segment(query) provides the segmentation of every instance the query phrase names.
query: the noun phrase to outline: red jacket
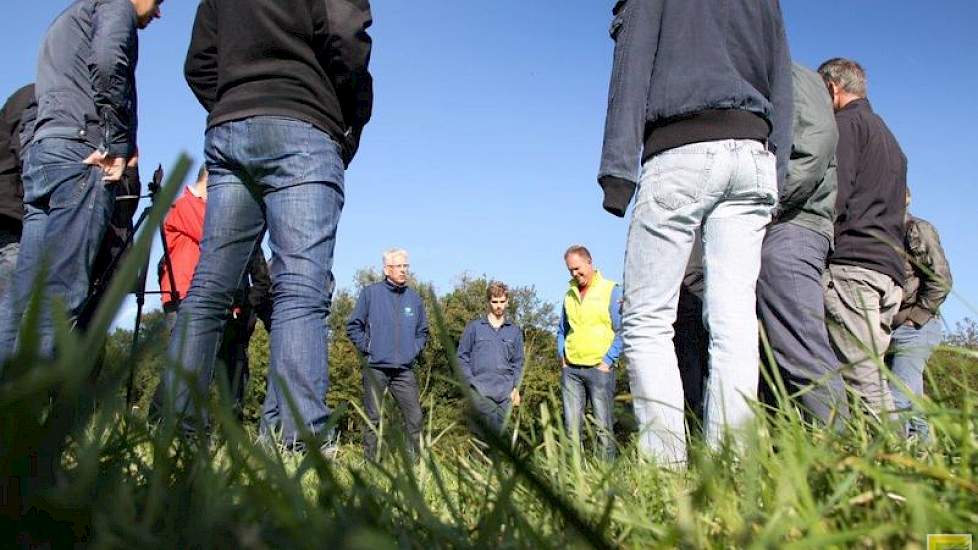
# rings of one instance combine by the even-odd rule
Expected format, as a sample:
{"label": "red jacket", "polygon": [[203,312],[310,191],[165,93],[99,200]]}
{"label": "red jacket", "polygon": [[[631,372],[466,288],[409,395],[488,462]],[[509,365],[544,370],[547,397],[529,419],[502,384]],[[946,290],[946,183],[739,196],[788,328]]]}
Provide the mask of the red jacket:
{"label": "red jacket", "polygon": [[[166,244],[173,270],[174,282],[180,299],[184,298],[188,291],[195,269],[200,257],[200,244],[203,234],[206,201],[196,196],[188,188],[174,203],[164,221],[163,227]],[[164,305],[168,304],[171,300],[170,278],[164,261],[160,276],[161,299]]]}

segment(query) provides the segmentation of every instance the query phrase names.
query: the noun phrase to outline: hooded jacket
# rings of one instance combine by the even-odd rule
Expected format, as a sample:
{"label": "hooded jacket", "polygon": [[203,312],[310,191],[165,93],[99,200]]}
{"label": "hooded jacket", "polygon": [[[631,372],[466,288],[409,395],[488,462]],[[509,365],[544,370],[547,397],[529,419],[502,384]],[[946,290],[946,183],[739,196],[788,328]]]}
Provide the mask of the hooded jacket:
{"label": "hooded jacket", "polygon": [[192,91],[208,113],[208,128],[225,122],[258,116],[281,116],[307,122],[327,133],[341,146],[346,164],[351,161],[358,147],[361,134],[371,115],[373,95],[372,80],[368,67],[372,40],[366,32],[372,21],[368,0],[203,0],[199,5],[185,62],[185,77]]}
{"label": "hooded jacket", "polygon": [[604,209],[623,217],[639,180],[640,162],[665,149],[696,142],[726,139],[755,139],[766,141],[777,156],[778,182],[784,182],[792,137],[792,86],[789,54],[779,1],[775,0],[619,0],[615,5],[611,32],[615,47],[602,154],[598,180],[604,191]]}

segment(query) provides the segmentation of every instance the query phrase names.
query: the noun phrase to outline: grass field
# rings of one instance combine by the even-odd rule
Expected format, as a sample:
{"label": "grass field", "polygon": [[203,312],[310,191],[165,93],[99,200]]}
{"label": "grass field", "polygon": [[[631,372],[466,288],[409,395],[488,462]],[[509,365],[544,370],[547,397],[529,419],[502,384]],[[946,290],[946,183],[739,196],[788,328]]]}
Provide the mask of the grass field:
{"label": "grass field", "polygon": [[[344,444],[333,462],[313,452],[299,457],[259,446],[219,399],[213,404],[214,434],[206,441],[184,441],[173,424],[148,427],[144,417],[128,409],[123,398],[129,366],[125,361],[112,363],[96,377],[91,373],[111,319],[133,279],[140,256],[148,253],[152,232],[142,233],[87,336],[71,334],[63,318],[58,320],[59,359],[48,363],[31,354],[35,341],[26,333],[25,351],[4,370],[0,390],[0,546],[127,548],[574,548],[581,547],[672,548],[926,548],[927,533],[975,533],[978,520],[978,358],[973,350],[945,347],[931,359],[929,398],[919,403],[931,422],[933,437],[927,445],[909,441],[871,418],[857,416],[838,434],[806,425],[790,405],[764,410],[742,446],[712,453],[694,442],[689,470],[674,473],[638,459],[628,433],[621,434],[623,455],[613,463],[597,461],[567,438],[560,427],[558,399],[552,394],[514,411],[512,432],[485,451],[463,435],[464,415],[431,398],[424,400],[428,419],[450,414],[458,424],[428,424],[421,460],[414,464],[396,444],[381,463],[365,461],[355,440]],[[175,169],[160,203],[167,204],[188,166],[184,160]],[[161,220],[161,210],[150,215],[150,227]]]}

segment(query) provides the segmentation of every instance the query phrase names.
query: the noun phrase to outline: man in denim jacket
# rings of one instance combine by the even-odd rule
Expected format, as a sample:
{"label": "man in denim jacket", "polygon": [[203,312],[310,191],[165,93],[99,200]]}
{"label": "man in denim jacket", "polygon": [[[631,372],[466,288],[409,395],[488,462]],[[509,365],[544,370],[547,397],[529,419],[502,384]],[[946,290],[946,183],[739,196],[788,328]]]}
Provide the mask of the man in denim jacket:
{"label": "man in denim jacket", "polygon": [[788,162],[792,131],[792,87],[789,53],[778,0],[618,0],[612,30],[615,48],[599,180],[604,192],[604,209],[621,217],[637,192],[627,243],[624,280],[623,339],[636,415],[640,424],[639,448],[646,456],[681,469],[686,462],[683,389],[672,342],[678,295],[696,231],[701,228],[704,247],[705,288],[704,303],[710,336],[710,365],[705,410],[705,432],[708,443],[717,448],[728,428],[741,428],[754,418],[748,400],[756,398],[759,362],[755,290],[760,264],[762,243]]}
{"label": "man in denim jacket", "polygon": [[[117,185],[127,166],[135,166],[136,154],[137,109],[135,75],[138,52],[137,29],[143,29],[160,16],[160,0],[77,0],[58,16],[51,25],[40,48],[35,86],[36,118],[21,133],[30,140],[23,153],[24,215],[21,247],[13,284],[0,314],[0,363],[13,352],[21,319],[41,264],[46,265],[47,277],[42,290],[47,300],[60,300],[72,319],[80,315],[89,292],[93,263],[114,206]],[[41,354],[51,354],[53,346],[53,330],[51,310],[44,308],[39,326]]]}

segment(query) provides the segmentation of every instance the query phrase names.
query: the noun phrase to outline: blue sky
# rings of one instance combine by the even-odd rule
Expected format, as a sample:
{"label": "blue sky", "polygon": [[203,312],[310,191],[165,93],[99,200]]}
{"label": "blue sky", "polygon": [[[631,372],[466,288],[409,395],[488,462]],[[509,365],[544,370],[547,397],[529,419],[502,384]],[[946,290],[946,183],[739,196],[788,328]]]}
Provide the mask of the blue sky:
{"label": "blue sky", "polygon": [[[340,286],[351,286],[356,269],[379,265],[381,251],[395,245],[409,250],[414,274],[445,292],[462,272],[498,278],[515,285],[535,285],[544,300],[558,301],[567,284],[561,253],[570,243],[586,243],[605,274],[620,281],[627,221],[604,214],[596,178],[613,44],[607,34],[613,0],[373,0],[375,110],[354,164],[347,176],[346,206],[340,224],[334,269]],[[978,153],[978,70],[978,1],[946,0],[930,3],[903,0],[782,0],[793,57],[812,68],[829,57],[842,56],[858,59],[869,72],[871,102],[899,139],[908,157],[915,213],[933,222],[940,232],[955,276],[955,291],[944,310],[951,324],[966,316],[978,317],[973,304],[978,304],[978,189],[973,161]],[[163,5],[164,17],[142,33],[139,69],[140,147],[144,178],[158,162],[166,167],[184,150],[200,161],[205,115],[185,85],[181,71],[196,5],[193,0],[167,0]],[[6,2],[2,15],[8,22],[0,44],[0,94],[5,96],[33,78],[37,49],[48,24],[69,2],[45,0],[38,2]],[[131,307],[118,320],[130,324]]]}

